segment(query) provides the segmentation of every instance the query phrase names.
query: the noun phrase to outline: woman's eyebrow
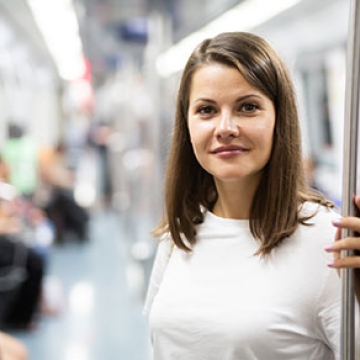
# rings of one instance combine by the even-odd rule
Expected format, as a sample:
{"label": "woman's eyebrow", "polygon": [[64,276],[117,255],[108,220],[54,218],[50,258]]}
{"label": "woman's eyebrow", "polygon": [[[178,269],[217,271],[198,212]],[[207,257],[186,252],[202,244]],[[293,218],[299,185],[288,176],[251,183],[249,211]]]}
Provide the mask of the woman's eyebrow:
{"label": "woman's eyebrow", "polygon": [[239,102],[245,100],[249,98],[255,97],[261,99],[261,96],[257,94],[249,94],[242,96],[236,99],[238,100],[235,101]]}
{"label": "woman's eyebrow", "polygon": [[206,102],[216,104],[216,101],[213,100],[208,98],[200,98],[196,99],[191,103],[194,104],[198,102]]}
{"label": "woman's eyebrow", "polygon": [[[261,96],[257,94],[248,94],[241,96],[236,99],[236,102],[240,102],[249,98],[255,97],[261,99]],[[205,102],[209,103],[216,104],[216,101],[208,98],[198,98],[191,103],[194,104],[198,102]]]}

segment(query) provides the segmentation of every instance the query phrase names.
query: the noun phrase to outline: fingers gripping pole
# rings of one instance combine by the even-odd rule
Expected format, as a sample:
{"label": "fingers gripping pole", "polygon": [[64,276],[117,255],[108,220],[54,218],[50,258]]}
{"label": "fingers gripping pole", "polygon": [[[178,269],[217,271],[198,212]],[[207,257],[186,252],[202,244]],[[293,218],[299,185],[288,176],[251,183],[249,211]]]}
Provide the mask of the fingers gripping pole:
{"label": "fingers gripping pole", "polygon": [[[345,117],[344,140],[343,182],[342,205],[342,212],[343,216],[355,216],[354,196],[356,192],[357,158],[357,151],[359,120],[360,80],[359,74],[360,72],[360,0],[351,0],[350,11],[350,18],[347,51],[346,87],[345,100]],[[355,323],[354,318],[355,314],[354,310],[355,302],[354,279],[354,272],[350,269],[341,269],[342,292],[341,327],[341,360],[355,360]],[[342,237],[353,236],[352,232],[348,230],[342,230]],[[342,256],[347,256],[352,255],[352,251],[347,251],[342,252]]]}

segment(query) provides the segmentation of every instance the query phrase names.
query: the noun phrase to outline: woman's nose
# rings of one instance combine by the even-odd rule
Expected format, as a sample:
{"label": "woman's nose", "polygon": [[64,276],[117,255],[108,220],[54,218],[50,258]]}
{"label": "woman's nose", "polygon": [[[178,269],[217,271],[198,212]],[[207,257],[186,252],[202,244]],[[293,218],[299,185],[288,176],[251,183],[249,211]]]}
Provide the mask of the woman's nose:
{"label": "woman's nose", "polygon": [[231,113],[225,113],[223,114],[222,114],[217,125],[216,132],[216,136],[220,138],[233,137],[235,137],[239,135],[239,128],[237,122],[234,118]]}

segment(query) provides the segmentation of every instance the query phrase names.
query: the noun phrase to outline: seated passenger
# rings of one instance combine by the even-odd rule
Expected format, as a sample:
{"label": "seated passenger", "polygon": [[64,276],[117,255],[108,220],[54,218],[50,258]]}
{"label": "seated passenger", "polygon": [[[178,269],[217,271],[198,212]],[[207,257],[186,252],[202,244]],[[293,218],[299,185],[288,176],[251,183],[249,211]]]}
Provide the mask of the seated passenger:
{"label": "seated passenger", "polygon": [[25,346],[18,340],[12,336],[3,332],[0,332],[0,359],[3,360],[27,360],[28,358],[28,352]]}
{"label": "seated passenger", "polygon": [[[24,244],[22,237],[22,220],[16,212],[16,205],[8,198],[0,198],[0,326],[3,328],[16,328],[27,329],[32,326],[40,302],[42,282],[45,269],[43,257],[35,251]],[[0,195],[5,195],[0,191]],[[0,189],[4,189],[4,185]]]}
{"label": "seated passenger", "polygon": [[52,151],[43,151],[40,157],[39,165],[41,181],[41,185],[48,195],[42,199],[44,208],[47,215],[54,224],[56,232],[56,237],[55,242],[62,243],[66,235],[69,231],[73,231],[77,235],[78,239],[83,241],[87,239],[88,222],[89,216],[85,208],[81,207],[74,199],[74,171],[67,166],[64,155],[65,151],[64,146],[60,143],[56,149]]}

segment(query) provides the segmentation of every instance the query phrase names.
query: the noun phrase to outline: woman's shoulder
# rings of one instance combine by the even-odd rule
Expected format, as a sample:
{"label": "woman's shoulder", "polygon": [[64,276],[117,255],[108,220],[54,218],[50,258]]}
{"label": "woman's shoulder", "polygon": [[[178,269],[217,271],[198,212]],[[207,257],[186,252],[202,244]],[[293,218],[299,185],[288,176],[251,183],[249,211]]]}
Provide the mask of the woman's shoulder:
{"label": "woman's shoulder", "polygon": [[166,232],[156,239],[157,244],[158,248],[158,252],[160,252],[166,254],[170,254],[174,245],[170,232]]}
{"label": "woman's shoulder", "polygon": [[300,215],[302,223],[302,234],[307,234],[306,237],[313,238],[323,238],[326,243],[332,241],[334,235],[337,229],[333,225],[333,220],[340,217],[340,214],[333,208],[328,207],[317,203],[311,202],[305,202],[301,207],[300,211]]}
{"label": "woman's shoulder", "polygon": [[334,207],[325,206],[325,205],[315,202],[310,201],[306,201],[300,205],[299,209],[299,213],[301,217],[310,218],[314,218],[316,219],[324,217],[325,218],[332,219],[340,217],[340,214],[338,210]]}

